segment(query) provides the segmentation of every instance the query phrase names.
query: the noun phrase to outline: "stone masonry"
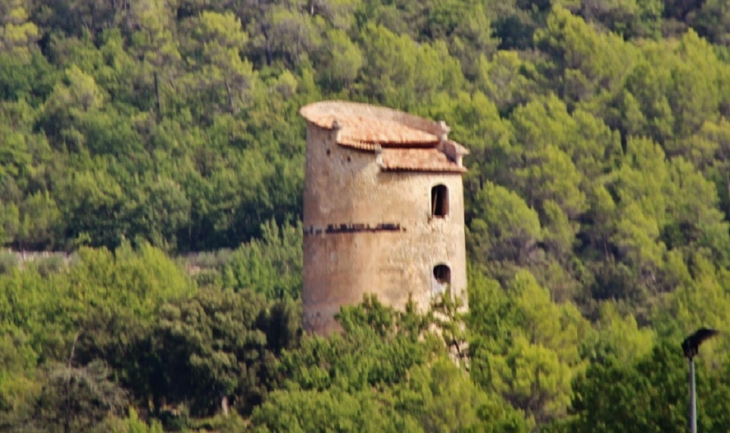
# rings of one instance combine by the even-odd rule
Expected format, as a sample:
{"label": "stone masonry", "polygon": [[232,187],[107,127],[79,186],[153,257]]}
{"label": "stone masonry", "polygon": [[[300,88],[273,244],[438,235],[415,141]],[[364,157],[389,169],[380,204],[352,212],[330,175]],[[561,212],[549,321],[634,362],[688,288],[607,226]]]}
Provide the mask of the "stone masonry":
{"label": "stone masonry", "polygon": [[308,104],[299,111],[307,121],[306,175],[304,197],[304,236],[303,323],[305,330],[325,335],[340,328],[334,319],[341,306],[360,303],[366,293],[374,294],[386,305],[402,308],[411,296],[421,311],[428,309],[434,297],[450,285],[453,294],[466,302],[466,269],[462,174],[466,170],[462,165],[462,156],[469,151],[447,138],[448,128],[443,122],[438,123],[382,107],[337,101]]}

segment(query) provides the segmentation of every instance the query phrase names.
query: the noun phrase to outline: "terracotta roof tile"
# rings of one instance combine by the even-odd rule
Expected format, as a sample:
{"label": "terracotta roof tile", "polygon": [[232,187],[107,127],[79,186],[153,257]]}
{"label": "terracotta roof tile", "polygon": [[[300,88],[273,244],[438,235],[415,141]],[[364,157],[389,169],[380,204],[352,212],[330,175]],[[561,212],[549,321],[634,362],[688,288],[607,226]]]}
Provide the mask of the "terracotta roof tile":
{"label": "terracotta roof tile", "polygon": [[337,143],[344,146],[361,150],[373,151],[377,149],[381,145],[376,143],[370,143],[352,139],[345,137],[339,137]]}
{"label": "terracotta roof tile", "polygon": [[325,101],[307,105],[300,110],[300,114],[310,122],[324,129],[330,129],[340,128],[339,139],[340,144],[347,145],[352,142],[378,144],[384,147],[418,146],[429,147],[437,145],[439,141],[438,134],[444,133],[443,127],[438,123],[392,109],[364,104],[339,101]]}
{"label": "terracotta roof tile", "polygon": [[383,169],[389,171],[422,171],[445,172],[453,172],[462,173],[467,171],[465,167],[457,165],[454,161],[450,160],[446,155],[437,149],[410,149],[383,149],[381,157]]}
{"label": "terracotta roof tile", "polygon": [[438,136],[389,120],[385,120],[362,116],[352,116],[342,115],[336,116],[328,115],[311,116],[310,121],[316,125],[326,129],[335,129],[335,120],[340,128],[338,143],[345,145],[354,141],[364,143],[379,144],[383,146],[411,146],[415,145],[426,146],[434,146],[438,144]]}
{"label": "terracotta roof tile", "polygon": [[382,170],[403,171],[462,172],[468,171],[461,164],[462,155],[468,154],[468,150],[447,138],[449,128],[442,122],[435,122],[393,109],[364,104],[340,101],[321,101],[301,108],[300,113],[308,122],[325,129],[338,130],[337,143],[344,146],[361,150],[381,152],[380,158]]}

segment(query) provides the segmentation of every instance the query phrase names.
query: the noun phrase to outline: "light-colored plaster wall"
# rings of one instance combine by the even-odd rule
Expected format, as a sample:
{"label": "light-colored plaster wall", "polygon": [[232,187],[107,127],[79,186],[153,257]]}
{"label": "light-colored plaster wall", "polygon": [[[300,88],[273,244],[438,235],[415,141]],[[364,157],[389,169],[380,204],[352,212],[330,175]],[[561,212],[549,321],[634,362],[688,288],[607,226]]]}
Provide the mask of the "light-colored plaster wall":
{"label": "light-colored plaster wall", "polygon": [[[335,132],[309,124],[307,132],[306,176],[304,202],[304,261],[303,292],[304,326],[306,330],[324,334],[339,328],[333,317],[342,304],[358,304],[366,293],[374,293],[385,304],[402,309],[410,295],[422,311],[428,308],[433,297],[433,268],[440,263],[450,266],[453,291],[466,302],[466,268],[462,179],[459,173],[385,172],[377,165],[375,153],[351,149],[335,144]],[[431,188],[439,184],[445,185],[449,192],[449,214],[444,218],[431,218]],[[328,225],[359,224],[373,228],[383,224],[396,224],[400,230],[358,231],[327,233]]]}

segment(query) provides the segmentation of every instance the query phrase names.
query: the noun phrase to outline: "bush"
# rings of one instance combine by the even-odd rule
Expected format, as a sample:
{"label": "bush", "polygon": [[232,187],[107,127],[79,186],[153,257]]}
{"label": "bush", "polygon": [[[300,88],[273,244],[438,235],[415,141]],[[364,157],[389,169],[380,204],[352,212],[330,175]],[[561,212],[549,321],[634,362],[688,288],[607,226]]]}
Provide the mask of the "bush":
{"label": "bush", "polygon": [[0,252],[0,274],[5,274],[10,273],[13,269],[17,268],[19,264],[19,260],[17,254],[9,250],[4,251]]}
{"label": "bush", "polygon": [[67,259],[64,253],[52,253],[50,255],[36,259],[36,266],[39,274],[46,277],[53,273],[57,273],[67,266]]}

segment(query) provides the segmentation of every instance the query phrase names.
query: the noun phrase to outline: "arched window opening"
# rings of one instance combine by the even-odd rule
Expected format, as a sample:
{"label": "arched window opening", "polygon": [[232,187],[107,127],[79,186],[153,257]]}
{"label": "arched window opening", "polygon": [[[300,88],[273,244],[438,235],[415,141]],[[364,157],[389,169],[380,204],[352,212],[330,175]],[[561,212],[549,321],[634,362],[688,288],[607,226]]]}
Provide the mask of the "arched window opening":
{"label": "arched window opening", "polygon": [[441,294],[445,292],[447,287],[451,284],[451,272],[449,267],[445,265],[441,264],[433,267],[433,275],[434,279],[432,285],[432,292],[434,296]]}
{"label": "arched window opening", "polygon": [[434,267],[433,272],[434,277],[438,283],[443,284],[451,284],[451,272],[449,267],[445,265],[441,264]]}
{"label": "arched window opening", "polygon": [[432,188],[431,195],[431,201],[432,217],[444,217],[448,215],[449,209],[448,190],[445,185],[437,185]]}

